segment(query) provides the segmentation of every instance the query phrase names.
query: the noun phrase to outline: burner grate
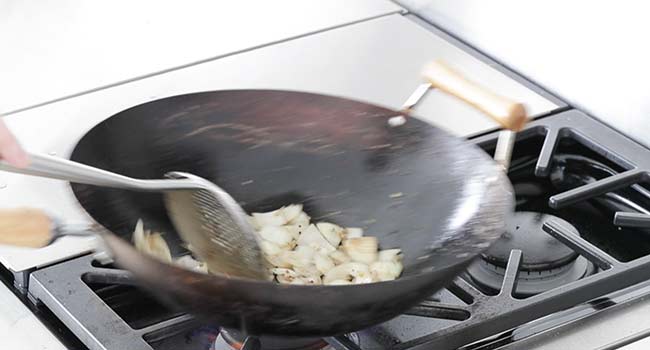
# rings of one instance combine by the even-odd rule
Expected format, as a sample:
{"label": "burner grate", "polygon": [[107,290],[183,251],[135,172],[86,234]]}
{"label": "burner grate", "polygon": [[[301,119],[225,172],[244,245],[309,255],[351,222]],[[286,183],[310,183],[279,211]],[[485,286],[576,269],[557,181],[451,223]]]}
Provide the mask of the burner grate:
{"label": "burner grate", "polygon": [[30,276],[29,291],[29,297],[33,302],[45,304],[90,350],[120,349],[141,350],[154,350],[149,343],[157,341],[161,337],[167,337],[190,328],[196,323],[189,315],[181,315],[137,329],[133,328],[105,302],[97,294],[83,279],[109,284],[120,284],[133,285],[129,272],[121,270],[104,268],[93,266],[93,258],[90,254],[70,261],[33,272]]}
{"label": "burner grate", "polygon": [[[627,262],[621,262],[557,221],[548,221],[543,226],[543,230],[597,266],[601,271],[595,274],[557,288],[523,299],[514,297],[519,272],[523,256],[521,250],[511,250],[501,288],[497,295],[491,296],[484,294],[462,278],[456,279],[448,289],[468,305],[454,305],[428,300],[406,313],[412,315],[461,321],[421,337],[396,344],[392,349],[454,349],[458,348],[477,349],[488,346],[495,349],[495,335],[507,334],[522,325],[535,321],[541,317],[560,312],[580,304],[591,302],[590,313],[616,304],[603,296],[650,279],[650,254]],[[527,129],[518,135],[520,141],[533,137],[544,136],[543,144],[535,165],[535,176],[546,177],[550,172],[554,154],[562,138],[573,138],[593,151],[625,169],[622,173],[552,196],[549,204],[555,209],[583,201],[642,182],[650,180],[650,160],[648,150],[578,111],[568,111],[532,122]],[[618,212],[612,220],[615,226],[617,216],[629,226],[648,227],[650,215],[643,213]],[[473,140],[479,145],[487,149],[495,147],[496,139],[494,133]],[[357,350],[361,347],[334,338],[329,340],[340,350]]]}

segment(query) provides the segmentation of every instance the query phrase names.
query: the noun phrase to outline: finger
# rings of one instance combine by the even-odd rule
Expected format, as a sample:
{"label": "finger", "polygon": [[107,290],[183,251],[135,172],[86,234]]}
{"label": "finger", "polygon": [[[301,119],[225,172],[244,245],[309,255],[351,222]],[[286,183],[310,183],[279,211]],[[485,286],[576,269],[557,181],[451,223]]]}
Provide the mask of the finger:
{"label": "finger", "polygon": [[25,167],[29,164],[29,160],[28,156],[25,151],[21,148],[19,144],[15,138],[6,126],[1,120],[0,122],[0,157],[10,164],[17,167]]}

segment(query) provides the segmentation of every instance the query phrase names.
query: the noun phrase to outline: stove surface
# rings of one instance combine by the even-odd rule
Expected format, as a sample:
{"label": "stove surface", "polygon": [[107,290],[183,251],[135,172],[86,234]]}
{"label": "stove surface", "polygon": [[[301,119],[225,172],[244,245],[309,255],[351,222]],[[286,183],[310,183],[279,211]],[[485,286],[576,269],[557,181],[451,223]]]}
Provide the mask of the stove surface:
{"label": "stove surface", "polygon": [[[0,89],[0,113],[5,114],[94,90],[116,85],[259,47],[401,11],[400,7],[388,0],[361,0],[350,2],[343,0],[312,1],[290,0],[273,2],[263,1],[194,1],[190,4],[147,0],[129,4],[109,1],[87,3],[63,0],[54,4],[7,1],[0,2],[0,32],[21,34],[0,37],[0,45],[4,53],[0,58],[0,76],[4,77]],[[113,25],[116,18],[120,18],[120,26]]]}
{"label": "stove surface", "polygon": [[[578,111],[571,110],[534,121],[518,137],[509,174],[517,196],[517,209],[506,235],[447,288],[437,293],[397,318],[353,334],[298,344],[298,348],[331,347],[338,349],[497,349],[545,337],[549,330],[568,329],[592,317],[650,297],[649,283],[642,283],[650,278],[650,228],[645,220],[628,220],[623,224],[613,222],[616,215],[633,214],[643,218],[650,205],[650,195],[644,182],[650,167],[650,151]],[[33,272],[30,276],[29,295],[31,300],[50,312],[68,328],[68,334],[92,350],[129,348],[135,350],[167,349],[169,345],[181,349],[192,349],[220,340],[220,349],[225,341],[236,348],[257,349],[264,342],[252,337],[219,337],[216,325],[201,325],[189,316],[168,310],[138,289],[125,271],[101,265],[87,255]],[[496,133],[491,133],[472,140],[489,152],[495,147]]]}

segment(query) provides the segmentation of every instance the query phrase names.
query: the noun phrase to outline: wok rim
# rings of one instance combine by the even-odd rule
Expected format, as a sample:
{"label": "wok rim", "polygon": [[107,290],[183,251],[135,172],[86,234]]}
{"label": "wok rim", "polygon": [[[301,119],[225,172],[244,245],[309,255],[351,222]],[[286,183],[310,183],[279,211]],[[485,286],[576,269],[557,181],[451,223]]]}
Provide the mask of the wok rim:
{"label": "wok rim", "polygon": [[[284,93],[315,96],[320,96],[358,103],[391,111],[396,115],[400,115],[410,118],[414,117],[407,111],[396,111],[392,108],[361,100],[316,92],[286,89],[252,89],[239,88],[233,89],[198,91],[168,96],[138,104],[112,114],[88,130],[75,144],[71,156],[77,148],[80,141],[97,127],[114,117],[149,104],[160,103],[160,101],[186,97],[219,93],[239,92]],[[483,196],[482,199],[499,197],[499,192],[508,193],[503,200],[483,200],[481,204],[490,206],[495,203],[501,203],[505,210],[502,222],[505,222],[505,217],[514,211],[514,191],[508,177],[494,161],[492,165],[496,171],[497,176],[486,191],[491,193],[490,196]],[[473,259],[489,248],[501,235],[486,235],[482,234],[483,230],[473,230],[471,235],[465,238],[477,239],[470,244],[476,248],[469,252],[465,251],[460,255],[467,255],[456,262],[441,266],[435,268],[446,268],[465,263]],[[284,285],[295,287],[317,288],[330,287],[353,287],[372,284],[380,284],[384,285],[420,276],[422,272],[408,276],[403,276],[391,281],[375,282],[359,285],[330,286],[326,285]],[[209,274],[219,279],[252,283],[256,285],[279,285],[269,281],[263,281],[245,277],[233,276],[228,277],[217,274]],[[418,118],[432,128],[438,129],[448,138],[458,138],[433,124]],[[77,191],[72,188],[72,192],[85,213],[95,220],[81,203],[77,195]],[[190,272],[199,276],[203,276],[203,274],[173,266],[181,270]],[[454,233],[450,241],[457,237],[468,231]],[[478,146],[461,139],[471,147],[481,150]],[[115,237],[127,241],[118,235],[114,234],[104,227],[105,230]],[[501,211],[492,205],[492,212]],[[500,230],[505,232],[505,223]],[[467,224],[477,224],[476,220]],[[144,257],[149,258],[146,254],[139,253]],[[486,153],[485,158],[492,160]],[[445,244],[439,248],[446,248]],[[162,265],[162,262],[154,261]]]}
{"label": "wok rim", "polygon": [[[424,271],[420,269],[409,275],[403,275],[395,280],[365,284],[336,286],[328,285],[290,285],[233,276],[229,277],[212,274],[208,275],[161,262],[135,250],[134,246],[128,240],[110,232],[104,236],[109,253],[115,256],[119,255],[109,241],[113,239],[126,245],[136,257],[135,261],[145,261],[147,266],[174,272],[179,278],[200,279],[206,280],[204,287],[210,289],[210,284],[216,289],[219,284],[234,284],[238,288],[263,289],[268,293],[273,294],[310,292],[326,292],[335,296],[346,294],[358,295],[365,289],[375,290],[389,288],[401,289],[422,295],[427,287],[430,294],[444,287],[437,283],[433,276],[439,276],[439,280],[453,280],[477,257],[499,238],[504,231],[506,218],[514,211],[514,192],[507,176],[495,162],[476,145],[456,137],[428,122],[418,119],[429,127],[436,129],[446,138],[454,139],[454,143],[464,143],[472,152],[471,159],[478,158],[485,160],[480,162],[483,169],[491,175],[477,176],[484,184],[481,195],[477,197],[479,210],[454,231],[448,233],[449,239],[440,247],[458,253],[456,259],[447,261],[441,258],[436,262],[447,262]],[[71,158],[84,138],[108,120],[114,117],[152,103],[191,96],[233,92],[237,93],[246,92],[282,93],[320,96],[358,103],[409,117],[407,113],[366,102],[332,95],[292,90],[258,89],[232,89],[196,92],[176,95],[149,101],[128,108],[111,115],[86,132],[76,143],[71,154]],[[170,289],[163,291],[152,291],[150,282],[144,281],[141,285],[150,291],[169,294],[167,296],[185,297],[181,291],[173,295]],[[137,269],[117,257],[115,263],[138,277]],[[82,203],[79,192],[73,186],[72,191],[84,211],[96,221],[94,217]],[[164,300],[165,295],[156,297],[166,304],[178,309],[183,309],[182,305]],[[271,323],[268,327],[276,334],[285,334],[276,331],[280,326]],[[415,304],[424,298],[405,300],[402,304]],[[401,310],[392,310],[393,317],[404,312],[405,308]],[[204,316],[185,307],[186,312],[195,314],[200,318]],[[422,290],[408,290],[408,286],[420,286]],[[454,276],[444,275],[446,271],[454,271]],[[429,276],[430,281],[421,281]],[[245,296],[249,299],[254,293]]]}

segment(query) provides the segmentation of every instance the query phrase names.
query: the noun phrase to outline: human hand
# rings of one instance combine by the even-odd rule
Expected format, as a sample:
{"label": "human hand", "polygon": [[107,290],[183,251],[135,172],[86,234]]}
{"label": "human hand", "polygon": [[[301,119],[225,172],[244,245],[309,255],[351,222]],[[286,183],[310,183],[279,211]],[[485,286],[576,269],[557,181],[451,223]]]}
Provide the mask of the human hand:
{"label": "human hand", "polygon": [[29,163],[29,158],[26,152],[21,147],[16,139],[0,118],[0,158],[10,164],[17,167],[26,167]]}

